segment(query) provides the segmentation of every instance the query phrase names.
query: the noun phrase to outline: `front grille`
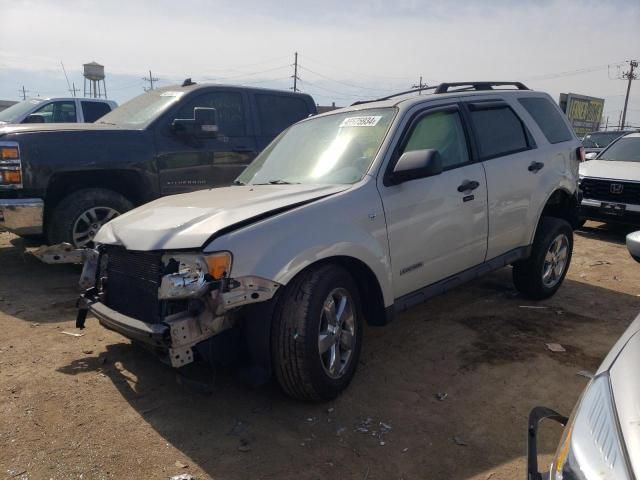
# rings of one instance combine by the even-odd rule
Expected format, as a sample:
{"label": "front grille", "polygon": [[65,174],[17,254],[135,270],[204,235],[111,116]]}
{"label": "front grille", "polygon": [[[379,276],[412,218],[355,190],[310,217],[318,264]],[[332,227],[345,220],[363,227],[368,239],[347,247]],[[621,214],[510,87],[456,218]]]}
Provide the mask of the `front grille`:
{"label": "front grille", "polygon": [[105,252],[108,256],[107,269],[106,302],[107,306],[124,315],[149,323],[161,323],[161,309],[158,294],[162,273],[161,252],[150,252],[128,251],[121,247],[108,247]]}
{"label": "front grille", "polygon": [[[611,180],[588,178],[584,178],[580,185],[584,198],[618,203],[635,204],[640,204],[640,183]],[[619,191],[619,187],[615,187],[612,192],[612,185],[622,185],[622,191],[619,193],[614,193],[614,191]]]}

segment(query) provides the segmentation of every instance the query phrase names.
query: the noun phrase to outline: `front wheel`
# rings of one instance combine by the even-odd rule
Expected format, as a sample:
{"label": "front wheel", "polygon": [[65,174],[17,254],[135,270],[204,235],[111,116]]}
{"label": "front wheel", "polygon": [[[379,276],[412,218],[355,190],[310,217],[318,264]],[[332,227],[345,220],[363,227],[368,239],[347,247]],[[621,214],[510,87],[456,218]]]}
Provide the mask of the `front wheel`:
{"label": "front wheel", "polygon": [[274,312],[272,335],[272,351],[274,368],[278,382],[286,394],[301,400],[322,401],[333,399],[347,387],[354,375],[360,354],[363,332],[363,318],[357,286],[347,271],[336,265],[329,264],[310,269],[297,276],[287,287]]}
{"label": "front wheel", "polygon": [[562,219],[551,217],[543,217],[536,232],[531,255],[528,259],[517,262],[513,266],[513,280],[516,288],[528,298],[539,300],[550,297],[558,290],[564,279],[569,268],[572,255],[573,243],[573,231],[569,223]]}
{"label": "front wheel", "polygon": [[48,227],[48,240],[50,244],[56,244],[64,242],[70,243],[76,248],[91,247],[95,236],[103,225],[119,215],[133,208],[133,204],[122,195],[111,190],[100,188],[89,188],[76,191],[62,199],[52,212]]}

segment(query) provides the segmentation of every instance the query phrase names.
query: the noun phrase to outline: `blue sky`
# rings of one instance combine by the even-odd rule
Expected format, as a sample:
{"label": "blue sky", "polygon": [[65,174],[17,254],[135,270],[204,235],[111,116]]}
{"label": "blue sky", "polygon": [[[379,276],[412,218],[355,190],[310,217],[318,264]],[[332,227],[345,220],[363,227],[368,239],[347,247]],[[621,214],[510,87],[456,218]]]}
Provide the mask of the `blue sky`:
{"label": "blue sky", "polygon": [[[615,124],[624,101],[625,83],[615,79],[628,59],[640,59],[640,2],[634,1],[465,1],[449,2],[393,1],[248,1],[220,2],[199,0],[113,1],[68,0],[46,1],[0,0],[0,99],[18,99],[22,84],[33,95],[68,95],[67,84],[59,62],[64,62],[70,80],[82,89],[81,64],[94,60],[106,65],[108,96],[120,103],[143,92],[143,78],[150,68],[163,86],[191,77],[196,81],[210,81],[280,88],[290,88],[294,50],[299,52],[301,87],[320,103],[345,105],[358,99],[375,97],[411,87],[422,76],[427,83],[476,79],[519,80],[536,89],[547,91],[556,98],[561,91],[606,97],[605,112]],[[640,82],[633,83],[628,119],[640,127]]]}

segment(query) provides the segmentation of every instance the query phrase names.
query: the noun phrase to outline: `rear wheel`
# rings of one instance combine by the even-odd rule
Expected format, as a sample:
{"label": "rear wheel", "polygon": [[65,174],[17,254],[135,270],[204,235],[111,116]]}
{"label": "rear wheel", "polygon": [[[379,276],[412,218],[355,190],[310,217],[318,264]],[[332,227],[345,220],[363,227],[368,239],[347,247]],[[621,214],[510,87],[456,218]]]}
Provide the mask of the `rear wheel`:
{"label": "rear wheel", "polygon": [[360,354],[363,330],[363,320],[357,286],[347,271],[337,265],[325,265],[302,273],[288,285],[274,313],[272,336],[272,346],[273,364],[277,379],[284,392],[297,399],[317,401],[329,400],[335,397],[347,387],[354,375]]}
{"label": "rear wheel", "polygon": [[79,190],[62,199],[53,211],[49,221],[48,234],[48,240],[50,244],[55,244],[66,242],[77,248],[88,247],[92,246],[94,237],[102,226],[119,215],[133,208],[133,204],[119,193],[106,189],[96,188]]}
{"label": "rear wheel", "polygon": [[516,288],[527,297],[534,299],[542,299],[550,297],[557,291],[565,277],[571,262],[573,243],[573,231],[568,222],[562,219],[551,217],[543,217],[537,230],[531,255],[528,259],[513,264],[513,280]]}

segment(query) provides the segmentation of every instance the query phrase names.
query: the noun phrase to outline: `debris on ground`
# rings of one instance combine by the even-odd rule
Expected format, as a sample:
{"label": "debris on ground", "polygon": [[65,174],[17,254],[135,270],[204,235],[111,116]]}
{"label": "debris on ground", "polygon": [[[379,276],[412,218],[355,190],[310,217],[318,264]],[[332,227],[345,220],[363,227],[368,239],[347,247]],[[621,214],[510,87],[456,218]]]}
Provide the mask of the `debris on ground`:
{"label": "debris on ground", "polygon": [[402,451],[403,454],[408,452],[409,448],[407,447],[405,447]]}
{"label": "debris on ground", "polygon": [[40,326],[40,324],[36,322],[35,322],[31,324],[31,327],[36,327]]}
{"label": "debris on ground", "polygon": [[453,439],[454,443],[459,446],[468,446],[468,445],[463,439],[458,436],[454,436]]}
{"label": "debris on ground", "polygon": [[543,309],[547,309],[550,307],[544,306],[525,305],[520,305],[519,308],[530,309],[542,310]]}
{"label": "debris on ground", "polygon": [[340,436],[346,431],[346,427],[339,427],[336,431],[336,435],[339,436]]}
{"label": "debris on ground", "polygon": [[334,410],[334,408],[332,407],[327,409],[327,413],[332,413]]}
{"label": "debris on ground", "polygon": [[546,345],[547,349],[553,352],[566,352],[566,349],[561,345],[557,343],[546,343]]}
{"label": "debris on ground", "polygon": [[187,468],[188,466],[189,465],[185,464],[179,460],[178,459],[175,463],[175,466],[178,468]]}
{"label": "debris on ground", "polygon": [[247,440],[245,439],[241,439],[240,442],[240,446],[239,444],[238,450],[242,452],[247,452],[251,451],[251,447],[249,445]]}
{"label": "debris on ground", "polygon": [[170,479],[168,480],[197,480],[195,476],[188,473],[185,473],[177,475],[170,477]]}
{"label": "debris on ground", "polygon": [[435,398],[440,401],[444,401],[448,396],[448,394],[444,392],[439,392],[435,394]]}
{"label": "debris on ground", "polygon": [[591,372],[585,370],[581,370],[581,371],[576,372],[576,375],[580,376],[590,379],[592,379],[594,376],[595,375]]}
{"label": "debris on ground", "polygon": [[63,331],[59,333],[64,334],[70,336],[77,337],[81,337],[85,335],[83,333],[79,333],[64,331]]}
{"label": "debris on ground", "polygon": [[604,260],[599,260],[595,262],[590,264],[589,263],[589,267],[599,266],[604,265],[611,265],[611,262]]}
{"label": "debris on ground", "polygon": [[392,430],[392,427],[388,424],[384,422],[380,421],[376,425],[372,417],[367,417],[366,419],[357,424],[354,429],[355,432],[366,434],[370,433],[372,436],[376,437],[380,446],[384,446],[386,443],[384,440],[384,436]]}

